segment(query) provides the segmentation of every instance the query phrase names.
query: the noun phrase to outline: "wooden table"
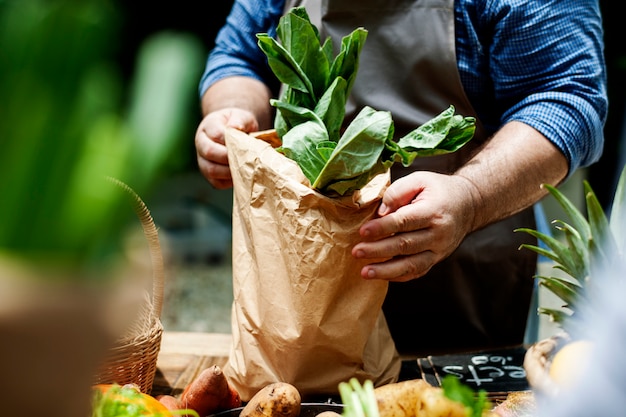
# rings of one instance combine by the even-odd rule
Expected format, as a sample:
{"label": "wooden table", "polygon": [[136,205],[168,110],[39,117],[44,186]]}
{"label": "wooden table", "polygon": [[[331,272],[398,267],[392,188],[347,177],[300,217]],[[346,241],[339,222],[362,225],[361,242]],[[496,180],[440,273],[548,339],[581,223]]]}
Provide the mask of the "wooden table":
{"label": "wooden table", "polygon": [[230,348],[231,334],[184,332],[166,332],[162,336],[161,347],[157,362],[157,370],[151,394],[155,396],[165,394],[179,396],[184,388],[203,370],[213,365],[223,366],[226,362]]}
{"label": "wooden table", "polygon": [[[529,389],[522,363],[526,349],[526,346],[515,346],[501,350],[425,357],[410,361],[405,361],[404,365],[414,368],[414,378],[421,378],[435,386],[440,385],[441,380],[448,370],[461,377],[461,381],[476,390],[485,389],[491,400],[503,400],[511,391],[524,391]],[[232,339],[230,334],[181,332],[164,332],[157,364],[157,370],[151,394],[155,396],[162,394],[179,396],[187,385],[203,370],[213,365],[224,366],[228,357]]]}

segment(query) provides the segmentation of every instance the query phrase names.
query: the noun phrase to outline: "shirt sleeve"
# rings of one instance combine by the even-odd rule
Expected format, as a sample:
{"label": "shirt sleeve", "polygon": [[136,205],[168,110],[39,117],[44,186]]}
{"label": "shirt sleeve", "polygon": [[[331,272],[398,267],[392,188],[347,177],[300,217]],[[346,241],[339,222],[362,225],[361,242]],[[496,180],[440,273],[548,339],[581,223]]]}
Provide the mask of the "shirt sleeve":
{"label": "shirt sleeve", "polygon": [[513,0],[500,2],[486,2],[491,4],[500,3],[509,5],[492,11],[496,24],[490,51],[490,63],[496,101],[504,110],[500,122],[519,121],[531,126],[540,132],[562,151],[569,162],[569,176],[580,167],[587,166],[598,160],[602,153],[604,141],[603,129],[607,114],[606,71],[605,67],[602,23],[598,2],[589,0],[555,0],[536,2]]}
{"label": "shirt sleeve", "polygon": [[200,98],[212,84],[223,78],[231,76],[248,76],[259,80],[265,83],[274,91],[278,90],[279,84],[268,65],[266,55],[258,48],[256,34],[261,33],[266,33],[275,38],[278,21],[283,12],[285,0],[235,0],[230,13],[227,17],[225,24],[218,33],[215,42],[215,46],[209,54],[199,85],[199,92]]}

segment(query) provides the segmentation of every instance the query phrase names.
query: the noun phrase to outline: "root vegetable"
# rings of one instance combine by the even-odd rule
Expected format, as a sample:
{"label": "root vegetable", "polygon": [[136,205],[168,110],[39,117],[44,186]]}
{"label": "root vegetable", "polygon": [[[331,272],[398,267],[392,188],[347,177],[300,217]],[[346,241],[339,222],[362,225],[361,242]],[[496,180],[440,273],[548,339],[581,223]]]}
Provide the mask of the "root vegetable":
{"label": "root vegetable", "polygon": [[374,391],[378,406],[380,417],[429,417],[436,416],[459,417],[466,417],[468,414],[465,406],[460,403],[446,398],[441,388],[434,387],[423,380],[418,379],[416,380],[409,380],[377,387]]}
{"label": "root vegetable", "polygon": [[231,387],[226,377],[219,366],[215,365],[204,370],[186,387],[181,396],[179,402],[181,407],[196,410],[200,416],[207,416],[223,410],[234,408],[241,406],[241,400],[238,393]]}
{"label": "root vegetable", "polygon": [[178,399],[175,397],[171,395],[160,395],[155,398],[170,411],[174,410],[178,410],[182,408]]}
{"label": "root vegetable", "polygon": [[339,413],[334,411],[324,411],[314,416],[317,417],[340,417],[343,415]]}
{"label": "root vegetable", "polygon": [[283,382],[276,382],[268,385],[255,394],[240,413],[240,417],[299,417],[301,406],[301,397],[299,391],[293,385]]}

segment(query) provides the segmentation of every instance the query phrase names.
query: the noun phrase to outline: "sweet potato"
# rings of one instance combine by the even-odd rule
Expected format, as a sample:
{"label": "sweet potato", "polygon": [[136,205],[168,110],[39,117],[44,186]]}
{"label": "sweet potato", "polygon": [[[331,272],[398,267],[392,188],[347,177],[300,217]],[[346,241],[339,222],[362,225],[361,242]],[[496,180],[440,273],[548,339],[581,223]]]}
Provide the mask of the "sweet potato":
{"label": "sweet potato", "polygon": [[186,388],[181,395],[179,403],[182,408],[189,408],[195,410],[201,416],[207,416],[224,410],[241,406],[241,401],[239,395],[230,385],[226,377],[219,366],[214,365],[202,371]]}
{"label": "sweet potato", "polygon": [[467,413],[465,407],[460,403],[452,400],[445,397],[442,388],[435,387],[420,379],[415,379],[389,384],[377,387],[374,391],[378,405],[380,417],[431,417],[435,416],[458,417],[466,417]]}
{"label": "sweet potato", "polygon": [[178,399],[175,397],[171,395],[160,395],[155,398],[162,404],[170,411],[174,410],[178,410],[182,408]]}
{"label": "sweet potato", "polygon": [[268,385],[256,393],[245,406],[241,412],[239,417],[299,417],[301,406],[301,397],[299,392],[296,387],[288,383],[282,382],[276,382]]}

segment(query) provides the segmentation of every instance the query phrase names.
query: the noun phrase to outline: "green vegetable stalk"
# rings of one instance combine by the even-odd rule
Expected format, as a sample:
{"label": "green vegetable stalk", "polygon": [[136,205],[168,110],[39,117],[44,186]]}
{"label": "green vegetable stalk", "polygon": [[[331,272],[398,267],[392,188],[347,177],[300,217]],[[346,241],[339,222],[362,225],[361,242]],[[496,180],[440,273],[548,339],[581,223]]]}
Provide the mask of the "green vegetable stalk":
{"label": "green vegetable stalk", "polygon": [[[375,391],[372,380],[365,380],[362,385],[356,378],[352,378],[348,381],[339,383],[338,387],[340,395],[344,408],[342,415],[344,417],[379,417],[380,415]],[[455,376],[447,375],[442,380],[442,390],[445,397],[464,406],[468,417],[482,417],[484,412],[492,408],[492,404],[488,399],[486,390],[480,390],[476,392],[473,389],[459,381]]]}
{"label": "green vegetable stalk", "polygon": [[343,38],[339,54],[333,58],[332,39],[328,38],[322,43],[318,29],[311,22],[304,7],[297,7],[281,18],[277,30],[278,41],[265,33],[257,34],[259,48],[266,54],[270,68],[284,87],[282,97],[269,101],[277,110],[274,126],[283,143],[277,150],[297,162],[313,188],[326,195],[347,195],[361,188],[377,175],[387,171],[395,162],[408,166],[418,157],[444,154],[457,151],[473,137],[475,130],[475,118],[456,115],[453,105],[399,140],[394,142],[394,126],[391,113],[365,106],[341,134],[345,116],[345,106],[358,71],[360,54],[367,36],[365,28],[358,28]]}

